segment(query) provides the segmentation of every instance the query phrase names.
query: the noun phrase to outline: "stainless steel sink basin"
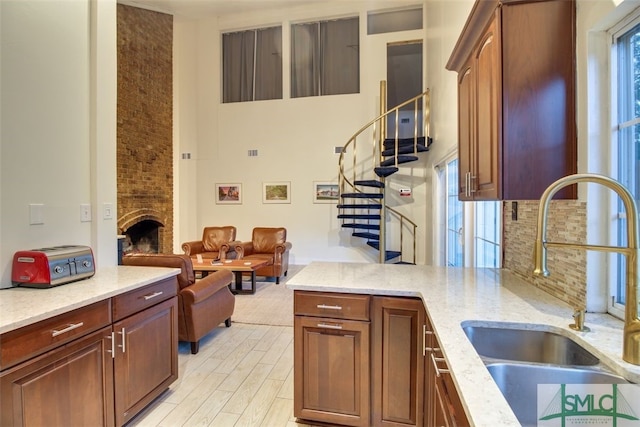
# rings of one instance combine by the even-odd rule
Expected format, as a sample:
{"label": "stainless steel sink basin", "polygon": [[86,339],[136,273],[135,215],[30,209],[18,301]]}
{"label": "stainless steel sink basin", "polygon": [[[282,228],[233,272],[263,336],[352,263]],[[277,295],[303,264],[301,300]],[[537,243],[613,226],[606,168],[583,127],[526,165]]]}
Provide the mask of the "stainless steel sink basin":
{"label": "stainless steel sink basin", "polygon": [[542,363],[558,365],[570,365],[591,366],[599,364],[598,358],[569,338],[555,333],[546,331],[518,329],[498,326],[494,327],[471,325],[463,325],[463,330],[480,356],[496,359],[524,362]]}
{"label": "stainless steel sink basin", "polygon": [[537,403],[538,384],[611,384],[630,383],[623,378],[613,374],[592,369],[560,367],[556,366],[510,363],[492,363],[487,365],[488,370],[505,397],[522,426],[537,426]]}

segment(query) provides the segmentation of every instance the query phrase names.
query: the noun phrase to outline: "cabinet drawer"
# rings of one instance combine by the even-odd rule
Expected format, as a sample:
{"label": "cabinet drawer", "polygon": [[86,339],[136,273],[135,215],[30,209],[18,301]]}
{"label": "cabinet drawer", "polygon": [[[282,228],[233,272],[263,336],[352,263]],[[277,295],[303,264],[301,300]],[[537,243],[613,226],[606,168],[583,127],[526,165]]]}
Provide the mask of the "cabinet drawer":
{"label": "cabinet drawer", "polygon": [[178,285],[176,277],[172,277],[117,296],[113,298],[113,318],[115,322],[170,298],[177,294]]}
{"label": "cabinet drawer", "polygon": [[348,294],[330,293],[316,292],[294,291],[294,311],[295,315],[299,315],[368,321],[370,318],[370,299],[369,295]]}
{"label": "cabinet drawer", "polygon": [[94,331],[111,323],[111,309],[110,300],[105,300],[21,328],[2,334],[0,338],[2,345],[0,349],[0,369],[4,369],[31,358]]}

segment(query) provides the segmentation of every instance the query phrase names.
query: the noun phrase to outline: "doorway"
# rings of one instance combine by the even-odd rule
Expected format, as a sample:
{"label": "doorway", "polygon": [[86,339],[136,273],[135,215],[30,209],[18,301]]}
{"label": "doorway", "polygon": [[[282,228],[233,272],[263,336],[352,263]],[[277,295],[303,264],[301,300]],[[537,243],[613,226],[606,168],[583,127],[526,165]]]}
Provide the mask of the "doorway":
{"label": "doorway", "polygon": [[[421,40],[391,43],[387,44],[387,109],[393,108],[423,92],[423,44]],[[400,109],[398,120],[398,138],[410,138],[414,136],[415,123],[414,104],[412,103]],[[387,120],[387,137],[395,137],[396,127],[395,115],[390,115]],[[419,136],[422,136],[422,111],[418,111],[417,115]],[[419,109],[423,108],[420,102]]]}

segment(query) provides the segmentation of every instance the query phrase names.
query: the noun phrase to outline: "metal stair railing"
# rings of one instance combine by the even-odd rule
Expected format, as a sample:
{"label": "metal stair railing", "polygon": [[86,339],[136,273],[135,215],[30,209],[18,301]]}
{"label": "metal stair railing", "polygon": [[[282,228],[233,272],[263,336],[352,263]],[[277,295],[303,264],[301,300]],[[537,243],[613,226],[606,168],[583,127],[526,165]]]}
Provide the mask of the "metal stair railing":
{"label": "metal stair railing", "polygon": [[[395,168],[399,165],[398,157],[400,140],[399,135],[400,110],[409,105],[413,104],[414,121],[413,138],[413,154],[417,156],[418,152],[418,139],[423,136],[427,147],[429,143],[430,105],[430,89],[386,111],[386,81],[381,81],[380,86],[380,111],[385,111],[359,129],[344,145],[339,157],[339,198],[347,192],[364,193],[356,184],[360,177],[364,179],[364,174],[369,173],[375,177],[374,170],[383,159],[384,143],[386,136],[386,125],[388,117],[393,117],[395,126],[394,138],[395,142],[394,146]],[[400,242],[400,249],[402,254],[405,229],[410,229],[413,241],[412,250],[413,263],[416,263],[416,234],[417,224],[405,215],[386,204],[384,195],[386,184],[382,188],[383,193],[379,224],[379,263],[386,263],[386,214],[390,213],[390,219],[399,226]],[[370,168],[366,168],[366,162],[358,164],[358,141],[364,139],[369,131],[370,135],[372,153],[370,157],[372,164]],[[418,128],[419,111],[423,111],[423,128]],[[377,176],[377,180],[384,184],[387,179],[383,176]],[[347,156],[351,156],[350,169],[347,165]],[[369,203],[374,199],[367,199]],[[420,135],[421,129],[424,135]]]}

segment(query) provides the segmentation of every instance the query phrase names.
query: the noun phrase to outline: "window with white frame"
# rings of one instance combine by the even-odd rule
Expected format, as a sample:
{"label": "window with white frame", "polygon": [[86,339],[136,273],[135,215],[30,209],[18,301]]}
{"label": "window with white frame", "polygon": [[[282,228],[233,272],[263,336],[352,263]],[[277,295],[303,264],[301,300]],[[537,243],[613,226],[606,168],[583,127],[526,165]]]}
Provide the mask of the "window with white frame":
{"label": "window with white frame", "polygon": [[439,181],[442,188],[439,193],[447,195],[443,211],[444,217],[444,265],[460,267],[501,268],[501,235],[502,231],[501,210],[501,203],[490,201],[468,202],[460,202],[458,196],[458,158],[450,158],[438,167],[440,173]]}
{"label": "window with white frame", "polygon": [[[612,81],[613,119],[612,152],[618,155],[612,155],[614,178],[627,187],[637,201],[640,197],[640,39],[640,10],[636,10],[635,16],[630,16],[612,30]],[[626,299],[625,282],[626,260],[623,255],[614,255],[613,276],[610,287],[611,297],[609,304],[609,312],[618,316],[623,309]],[[622,201],[617,197],[617,205],[612,207],[614,212],[619,212],[613,218],[616,232],[614,245],[626,246],[627,223]]]}
{"label": "window with white frame", "polygon": [[223,103],[240,102],[276,99],[282,99],[282,28],[280,26],[226,33],[222,34],[222,45]]}
{"label": "window with white frame", "polygon": [[328,95],[359,93],[359,21],[358,17],[294,24],[291,27],[291,98]]}

